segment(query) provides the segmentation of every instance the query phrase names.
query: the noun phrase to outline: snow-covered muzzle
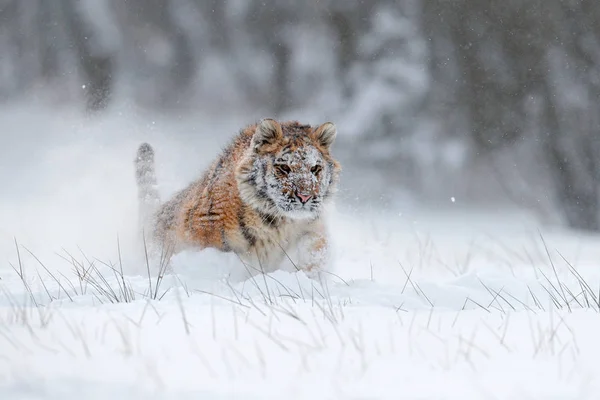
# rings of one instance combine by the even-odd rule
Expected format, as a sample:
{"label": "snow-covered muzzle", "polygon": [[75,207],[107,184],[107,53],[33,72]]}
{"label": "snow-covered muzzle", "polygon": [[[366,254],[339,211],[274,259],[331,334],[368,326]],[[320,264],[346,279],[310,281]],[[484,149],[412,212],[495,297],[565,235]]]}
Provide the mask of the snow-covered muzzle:
{"label": "snow-covered muzzle", "polygon": [[289,218],[298,219],[310,218],[317,215],[323,200],[323,195],[327,193],[331,178],[328,166],[319,151],[312,146],[306,146],[293,152],[287,152],[283,150],[281,155],[272,160],[271,164],[266,170],[264,176],[267,194],[279,210]]}
{"label": "snow-covered muzzle", "polygon": [[322,205],[332,191],[332,176],[333,164],[325,159],[321,152],[313,146],[308,145],[292,150],[285,148],[275,154],[257,155],[252,165],[251,181],[254,187],[252,191],[246,190],[244,201],[252,203],[256,208],[267,213],[294,219],[312,219],[318,216]]}

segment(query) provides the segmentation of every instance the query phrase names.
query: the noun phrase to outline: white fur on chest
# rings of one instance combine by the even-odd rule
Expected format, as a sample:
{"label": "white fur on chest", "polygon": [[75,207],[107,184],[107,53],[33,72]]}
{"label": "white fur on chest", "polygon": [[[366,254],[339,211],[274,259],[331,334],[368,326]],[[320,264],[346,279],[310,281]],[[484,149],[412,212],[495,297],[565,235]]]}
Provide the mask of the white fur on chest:
{"label": "white fur on chest", "polygon": [[253,230],[256,237],[256,242],[252,249],[247,252],[246,259],[254,264],[252,266],[258,271],[271,272],[281,267],[282,261],[292,265],[296,263],[297,249],[297,245],[302,237],[308,233],[319,228],[319,221],[305,221],[290,220],[276,227],[263,226]]}

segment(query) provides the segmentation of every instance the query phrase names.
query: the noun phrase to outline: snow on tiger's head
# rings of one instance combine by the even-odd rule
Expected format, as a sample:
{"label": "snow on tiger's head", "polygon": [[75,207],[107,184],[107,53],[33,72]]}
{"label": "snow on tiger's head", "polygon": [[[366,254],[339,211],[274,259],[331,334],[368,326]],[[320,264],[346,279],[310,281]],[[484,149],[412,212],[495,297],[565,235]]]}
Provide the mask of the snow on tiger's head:
{"label": "snow on tiger's head", "polygon": [[330,149],[337,133],[335,125],[329,122],[316,127],[301,124],[295,121],[280,123],[272,119],[263,119],[255,128],[249,148],[237,169],[237,181],[242,200],[256,209],[266,214],[295,219],[311,219],[317,217],[324,203],[335,192],[340,170],[338,162],[330,155]]}

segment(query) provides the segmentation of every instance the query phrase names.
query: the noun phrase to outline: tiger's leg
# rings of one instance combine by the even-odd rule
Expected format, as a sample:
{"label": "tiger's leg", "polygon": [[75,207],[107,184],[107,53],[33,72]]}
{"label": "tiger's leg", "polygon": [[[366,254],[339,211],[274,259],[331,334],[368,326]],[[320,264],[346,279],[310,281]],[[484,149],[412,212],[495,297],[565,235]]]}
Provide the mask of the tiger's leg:
{"label": "tiger's leg", "polygon": [[300,237],[296,248],[297,260],[296,264],[297,268],[305,272],[308,276],[313,277],[320,275],[320,273],[327,270],[330,259],[329,258],[329,244],[324,230],[318,229],[320,230],[312,231],[306,233]]}

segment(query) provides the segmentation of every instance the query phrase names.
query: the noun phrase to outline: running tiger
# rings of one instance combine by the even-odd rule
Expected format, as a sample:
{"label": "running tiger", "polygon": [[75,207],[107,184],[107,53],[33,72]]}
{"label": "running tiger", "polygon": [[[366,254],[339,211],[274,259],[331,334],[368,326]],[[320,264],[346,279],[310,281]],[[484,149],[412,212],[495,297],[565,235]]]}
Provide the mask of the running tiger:
{"label": "running tiger", "polygon": [[148,143],[140,144],[135,162],[141,216],[145,231],[151,231],[151,244],[162,247],[162,252],[167,258],[184,249],[212,247],[224,252],[235,252],[249,269],[265,272],[276,270],[285,258],[290,258],[296,267],[312,275],[324,269],[328,261],[328,238],[323,213],[325,205],[335,192],[341,169],[339,163],[332,157],[330,150],[337,133],[335,124],[328,122],[314,128],[295,121],[281,122],[264,118],[260,123],[251,125],[241,131],[201,177],[164,204],[160,204],[154,166],[154,151]]}

